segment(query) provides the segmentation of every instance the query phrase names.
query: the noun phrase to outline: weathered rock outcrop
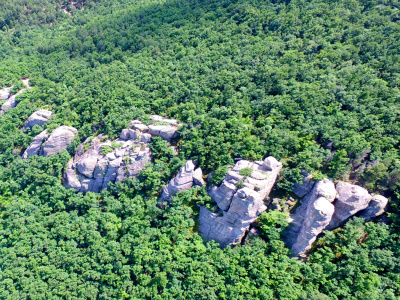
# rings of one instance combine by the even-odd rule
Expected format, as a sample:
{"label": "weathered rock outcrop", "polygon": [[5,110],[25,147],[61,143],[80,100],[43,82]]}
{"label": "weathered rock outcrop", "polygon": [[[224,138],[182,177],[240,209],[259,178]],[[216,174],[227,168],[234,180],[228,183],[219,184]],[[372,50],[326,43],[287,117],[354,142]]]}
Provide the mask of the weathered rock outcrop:
{"label": "weathered rock outcrop", "polygon": [[287,238],[287,242],[291,248],[292,253],[298,256],[302,256],[309,250],[319,234],[324,230],[331,220],[334,212],[334,207],[332,203],[336,196],[336,192],[335,187],[332,181],[328,179],[323,179],[323,180],[316,182],[313,189],[305,198],[301,200],[301,205],[297,208],[295,212],[291,217],[292,222],[286,233]]}
{"label": "weathered rock outcrop", "polygon": [[47,130],[45,130],[35,137],[33,141],[30,145],[25,151],[22,158],[27,158],[34,155],[46,156],[50,156],[58,153],[67,148],[68,144],[70,144],[78,133],[77,129],[67,126],[60,126],[53,131],[49,137]]}
{"label": "weathered rock outcrop", "polygon": [[5,111],[9,110],[8,109],[16,107],[19,102],[17,99],[17,97],[26,91],[26,89],[23,89],[16,94],[8,98],[5,103],[1,106],[0,113],[0,115],[3,115]]}
{"label": "weathered rock outcrop", "polygon": [[51,111],[43,109],[41,109],[35,112],[28,118],[23,127],[23,131],[24,130],[28,128],[31,128],[36,125],[41,126],[45,124],[48,120],[52,118],[53,114]]}
{"label": "weathered rock outcrop", "polygon": [[37,155],[41,155],[41,151],[43,143],[47,140],[49,136],[46,129],[39,134],[36,136],[35,137],[30,145],[25,151],[22,156],[23,159],[25,159],[31,156]]}
{"label": "weathered rock outcrop", "polygon": [[11,88],[3,88],[5,89],[1,89],[0,92],[0,100],[7,100],[10,96],[11,92]]}
{"label": "weathered rock outcrop", "polygon": [[203,173],[201,168],[198,168],[194,171],[193,176],[193,184],[200,187],[206,185],[206,184],[203,178]]}
{"label": "weathered rock outcrop", "polygon": [[109,140],[102,142],[102,134],[91,140],[87,139],[84,143],[80,145],[74,157],[68,164],[67,169],[64,173],[64,185],[68,188],[73,188],[78,192],[99,192],[107,188],[109,182],[123,181],[125,178],[137,176],[139,173],[151,159],[151,151],[146,143],[143,142],[136,136],[130,139],[119,139],[114,142],[109,141]]}
{"label": "weathered rock outcrop", "polygon": [[190,189],[193,185],[193,178],[195,166],[192,160],[188,160],[185,165],[181,169],[179,172],[168,184],[164,186],[161,197],[160,196],[159,202],[165,202],[163,201],[171,202],[171,197],[184,190]]}
{"label": "weathered rock outcrop", "polygon": [[151,121],[151,125],[144,125],[141,121],[135,120],[131,122],[131,128],[139,131],[143,133],[147,133],[153,136],[158,136],[168,141],[170,141],[178,136],[177,131],[182,124],[178,123],[178,121],[174,119],[168,119],[155,115],[150,116]]}
{"label": "weathered rock outcrop", "polygon": [[372,197],[367,190],[359,186],[350,184],[346,182],[338,182],[336,185],[337,194],[337,198],[334,204],[335,207],[335,211],[331,221],[327,229],[332,229],[337,227],[349,218],[358,212],[368,207],[368,205]]}
{"label": "weathered rock outcrop", "polygon": [[[252,222],[254,222],[259,214],[266,210],[264,200],[270,192],[283,165],[271,156],[262,161],[251,162],[243,160],[238,162],[235,166],[226,176],[220,187],[213,187],[209,190],[209,194],[216,202],[218,206],[223,212],[223,216],[213,213],[204,207],[201,207],[199,219],[200,223],[200,233],[202,237],[208,240],[214,240],[222,246],[239,243],[242,239]],[[252,168],[251,176],[247,177],[240,175],[240,171],[245,168]]]}
{"label": "weathered rock outcrop", "polygon": [[[179,125],[177,121],[172,119],[165,119],[159,116],[150,116],[151,123],[158,127],[157,122],[163,122],[166,129],[155,132],[151,130],[151,125],[146,125],[138,120],[133,120],[128,128],[122,130],[119,139],[113,142],[109,140],[104,141],[101,135],[91,140],[87,140],[80,145],[74,157],[68,164],[67,169],[64,173],[64,185],[68,188],[73,188],[78,192],[100,192],[108,187],[109,182],[115,182],[122,181],[128,177],[135,177],[144,169],[146,164],[151,161],[152,154],[148,144],[151,142],[152,136],[160,136],[168,141],[175,137]],[[188,184],[184,183],[185,173],[182,177],[171,183],[166,187],[166,191],[172,195],[176,194],[177,190],[187,188]],[[188,167],[187,174],[191,166],[187,164]]]}
{"label": "weathered rock outcrop", "polygon": [[320,233],[325,229],[330,230],[340,226],[352,216],[357,214],[368,221],[384,213],[388,200],[387,198],[377,195],[372,196],[363,188],[359,186],[344,182],[338,182],[335,187],[332,181],[328,179],[324,179],[315,183],[314,188],[301,200],[301,204],[291,216],[291,224],[286,232],[286,240],[291,249],[292,253],[297,256],[305,256]]}
{"label": "weathered rock outcrop", "polygon": [[301,175],[302,173],[303,177],[302,183],[295,183],[293,189],[294,194],[298,196],[299,197],[303,197],[308,193],[310,192],[314,185],[314,183],[312,180],[312,174],[308,174],[305,170],[302,170]]}
{"label": "weathered rock outcrop", "polygon": [[385,211],[385,209],[388,203],[388,199],[387,198],[380,195],[373,195],[371,200],[369,203],[367,208],[361,211],[360,212],[358,216],[365,219],[366,221],[370,221],[376,217],[382,215]]}

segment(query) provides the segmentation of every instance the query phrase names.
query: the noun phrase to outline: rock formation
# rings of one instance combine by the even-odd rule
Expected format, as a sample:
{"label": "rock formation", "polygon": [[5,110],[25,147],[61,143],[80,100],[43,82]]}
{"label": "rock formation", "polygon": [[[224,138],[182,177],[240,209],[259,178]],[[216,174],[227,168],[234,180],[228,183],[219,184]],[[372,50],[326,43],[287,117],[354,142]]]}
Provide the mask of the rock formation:
{"label": "rock formation", "polygon": [[286,232],[286,240],[294,255],[304,257],[320,233],[325,229],[330,230],[340,226],[352,216],[357,214],[368,221],[384,213],[388,199],[382,196],[378,195],[371,196],[368,191],[359,186],[344,182],[338,182],[335,187],[332,181],[328,179],[324,179],[315,183],[313,188],[301,201],[294,214],[290,216],[291,223]]}
{"label": "rock formation", "polygon": [[5,103],[1,106],[0,113],[0,115],[3,115],[5,111],[9,110],[8,109],[16,107],[19,102],[17,99],[17,97],[26,91],[26,89],[23,89],[16,94],[8,98]]}
{"label": "rock formation", "polygon": [[34,155],[48,156],[56,154],[67,148],[68,144],[70,144],[74,139],[78,132],[75,128],[67,126],[60,126],[53,131],[49,137],[47,130],[45,130],[35,137],[33,141],[23,154],[22,158],[27,158]]}
{"label": "rock formation", "polygon": [[332,204],[336,196],[336,192],[335,187],[332,181],[328,179],[323,179],[323,180],[316,182],[312,190],[305,198],[301,200],[301,205],[297,208],[295,212],[291,217],[292,222],[286,233],[288,243],[291,247],[291,250],[294,255],[302,256],[309,250],[319,234],[321,233],[330,222],[334,212],[334,208]]}
{"label": "rock formation", "polygon": [[203,173],[201,168],[198,168],[194,171],[193,176],[193,184],[200,187],[206,185],[206,184],[203,178]]}
{"label": "rock formation", "polygon": [[11,88],[9,87],[10,88],[5,88],[0,90],[0,100],[7,100],[10,96],[11,92]]}
{"label": "rock formation", "polygon": [[[283,165],[271,156],[262,161],[251,162],[243,160],[239,161],[231,171],[229,171],[224,180],[219,187],[212,187],[209,191],[209,195],[215,201],[222,212],[223,216],[213,213],[204,207],[200,207],[200,214],[199,218],[200,224],[200,233],[202,237],[208,240],[214,240],[222,246],[239,243],[249,228],[251,223],[254,222],[259,214],[266,210],[264,200],[270,192]],[[247,177],[241,175],[241,170],[247,168],[252,168],[252,173]]]}
{"label": "rock formation", "polygon": [[53,114],[52,112],[44,109],[41,109],[35,112],[28,118],[23,127],[23,131],[24,130],[28,128],[31,128],[36,125],[41,126],[45,124],[48,120],[52,118]]}
{"label": "rock formation", "polygon": [[109,182],[122,181],[128,177],[137,176],[144,167],[151,159],[151,152],[147,144],[136,137],[128,140],[119,139],[114,142],[107,140],[102,143],[102,134],[92,140],[88,139],[80,145],[74,157],[67,165],[67,169],[64,173],[64,185],[68,188],[73,188],[78,192],[99,192],[106,188]]}
{"label": "rock formation", "polygon": [[331,221],[327,229],[332,229],[337,227],[349,218],[358,212],[368,207],[368,205],[372,197],[367,190],[359,186],[355,185],[345,182],[338,182],[336,185],[337,194],[337,198],[334,204],[335,206],[335,211]]}
{"label": "rock formation", "polygon": [[190,189],[193,185],[194,178],[193,178],[195,166],[192,160],[188,160],[185,165],[173,179],[168,184],[164,186],[161,197],[160,196],[159,202],[165,202],[163,201],[171,202],[171,197],[184,190]]}
{"label": "rock formation", "polygon": [[359,217],[363,218],[367,221],[370,221],[376,217],[382,215],[385,211],[385,209],[388,203],[388,199],[387,198],[380,195],[373,195],[371,200],[367,208],[363,210],[359,213]]}
{"label": "rock formation", "polygon": [[[138,120],[133,120],[128,128],[122,130],[119,139],[113,142],[109,140],[103,141],[101,134],[92,140],[87,140],[79,146],[77,152],[74,157],[67,165],[67,169],[64,173],[64,185],[68,188],[73,188],[78,192],[100,192],[108,187],[109,182],[114,182],[123,181],[125,178],[138,176],[139,172],[144,169],[146,164],[151,161],[152,154],[148,144],[151,142],[152,136],[160,136],[168,141],[177,136],[176,131],[180,125],[177,120],[167,119],[154,115],[150,117],[152,125],[146,125]],[[176,184],[171,182],[166,191],[172,195],[175,195],[181,184],[184,189],[190,184],[183,184],[184,176],[176,180]],[[191,166],[189,161],[187,164],[187,174]],[[164,125],[157,125],[160,121]],[[152,130],[153,125],[157,130]],[[158,126],[164,126],[159,129]]]}
{"label": "rock formation", "polygon": [[308,193],[310,192],[313,187],[314,183],[312,180],[312,174],[308,174],[305,170],[302,170],[301,173],[303,176],[303,178],[302,183],[295,183],[293,189],[294,194],[299,197],[303,197]]}
{"label": "rock formation", "polygon": [[141,121],[135,120],[131,122],[131,128],[139,131],[143,133],[147,133],[153,136],[158,136],[168,141],[170,141],[178,136],[177,131],[182,124],[178,123],[178,121],[174,119],[168,119],[155,115],[151,115],[150,118],[151,125],[144,125]]}

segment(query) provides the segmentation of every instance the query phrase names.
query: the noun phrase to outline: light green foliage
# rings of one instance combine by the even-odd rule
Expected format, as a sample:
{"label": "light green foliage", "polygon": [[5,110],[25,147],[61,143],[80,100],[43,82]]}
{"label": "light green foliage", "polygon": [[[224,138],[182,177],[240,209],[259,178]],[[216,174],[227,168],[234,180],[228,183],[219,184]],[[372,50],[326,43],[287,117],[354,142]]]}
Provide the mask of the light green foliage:
{"label": "light green foliage", "polygon": [[113,148],[109,146],[102,146],[101,153],[100,151],[101,155],[105,155],[109,153],[113,152]]}
{"label": "light green foliage", "polygon": [[213,173],[211,179],[211,183],[214,185],[218,186],[221,184],[229,170],[229,167],[227,166],[219,166]]}
{"label": "light green foliage", "polygon": [[246,177],[250,177],[253,171],[253,169],[249,167],[248,168],[244,168],[240,170],[239,169],[239,174],[242,176]]}
{"label": "light green foliage", "polygon": [[111,148],[114,149],[116,149],[122,146],[124,144],[120,142],[121,143],[113,142],[111,144]]}

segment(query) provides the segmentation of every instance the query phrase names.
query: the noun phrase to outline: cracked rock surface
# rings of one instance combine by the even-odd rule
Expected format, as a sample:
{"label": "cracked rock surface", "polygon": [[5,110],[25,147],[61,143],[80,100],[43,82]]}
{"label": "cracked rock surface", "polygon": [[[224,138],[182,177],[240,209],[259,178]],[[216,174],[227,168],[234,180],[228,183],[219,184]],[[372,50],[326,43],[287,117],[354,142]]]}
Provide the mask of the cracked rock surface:
{"label": "cracked rock surface", "polygon": [[[206,207],[201,207],[199,216],[200,228],[199,226],[201,236],[207,240],[214,240],[219,243],[222,247],[229,245],[240,243],[243,237],[248,230],[251,223],[257,219],[258,215],[267,209],[264,203],[264,199],[268,196],[275,182],[283,165],[271,156],[262,161],[251,162],[244,160],[239,161],[226,176],[224,180],[219,187],[211,187],[209,194],[211,198],[215,201],[222,212],[222,216],[210,211]],[[242,176],[240,171],[249,167],[252,171],[249,177]]]}

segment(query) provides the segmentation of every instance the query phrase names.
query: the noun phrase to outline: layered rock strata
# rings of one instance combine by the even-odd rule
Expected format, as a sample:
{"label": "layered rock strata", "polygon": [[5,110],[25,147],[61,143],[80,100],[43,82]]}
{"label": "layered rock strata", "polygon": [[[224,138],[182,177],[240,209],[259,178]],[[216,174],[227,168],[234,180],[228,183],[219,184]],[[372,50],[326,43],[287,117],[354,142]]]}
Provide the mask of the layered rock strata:
{"label": "layered rock strata", "polygon": [[23,154],[22,157],[24,159],[34,155],[46,156],[50,156],[58,153],[67,148],[69,144],[73,141],[78,132],[74,127],[65,126],[61,126],[57,128],[49,135],[46,130],[45,130],[35,137],[33,141]]}
{"label": "layered rock strata", "polygon": [[151,151],[146,142],[137,135],[122,139],[121,138],[112,143],[110,140],[102,141],[102,134],[91,140],[87,140],[79,146],[74,158],[67,164],[67,169],[64,173],[64,185],[68,188],[74,188],[76,192],[100,192],[108,187],[109,182],[123,181],[125,178],[137,176],[139,173],[151,159]]}
{"label": "layered rock strata", "polygon": [[23,127],[23,130],[26,130],[27,128],[31,128],[35,126],[36,125],[41,126],[48,122],[47,121],[53,117],[53,113],[51,111],[43,109],[41,109],[35,112],[28,118]]}
{"label": "layered rock strata", "polygon": [[[108,187],[109,182],[115,182],[122,181],[128,177],[136,177],[144,169],[146,164],[151,161],[152,155],[149,145],[153,136],[159,136],[169,141],[177,136],[177,131],[180,125],[177,120],[171,119],[166,119],[155,115],[150,116],[150,125],[146,125],[138,120],[133,120],[128,128],[122,130],[119,139],[115,141],[105,140],[104,142],[101,135],[91,140],[87,140],[79,146],[78,150],[74,157],[68,164],[67,169],[64,173],[64,185],[68,188],[73,188],[78,192],[100,192]],[[176,187],[172,182],[166,190],[169,194],[165,197],[173,196],[184,178],[176,179]],[[191,168],[188,161],[188,169]],[[184,185],[185,189],[189,185]]]}
{"label": "layered rock strata", "polygon": [[[283,165],[271,156],[262,161],[251,162],[244,160],[239,161],[231,171],[229,171],[224,180],[219,187],[212,187],[209,191],[210,197],[215,201],[222,212],[222,217],[210,211],[206,207],[201,207],[199,219],[200,223],[200,235],[207,240],[213,240],[219,243],[223,247],[229,245],[240,243],[243,237],[248,230],[251,224],[257,219],[258,215],[268,208],[264,205],[264,200],[269,194]],[[248,177],[243,176],[241,170],[249,168],[253,171]]]}

